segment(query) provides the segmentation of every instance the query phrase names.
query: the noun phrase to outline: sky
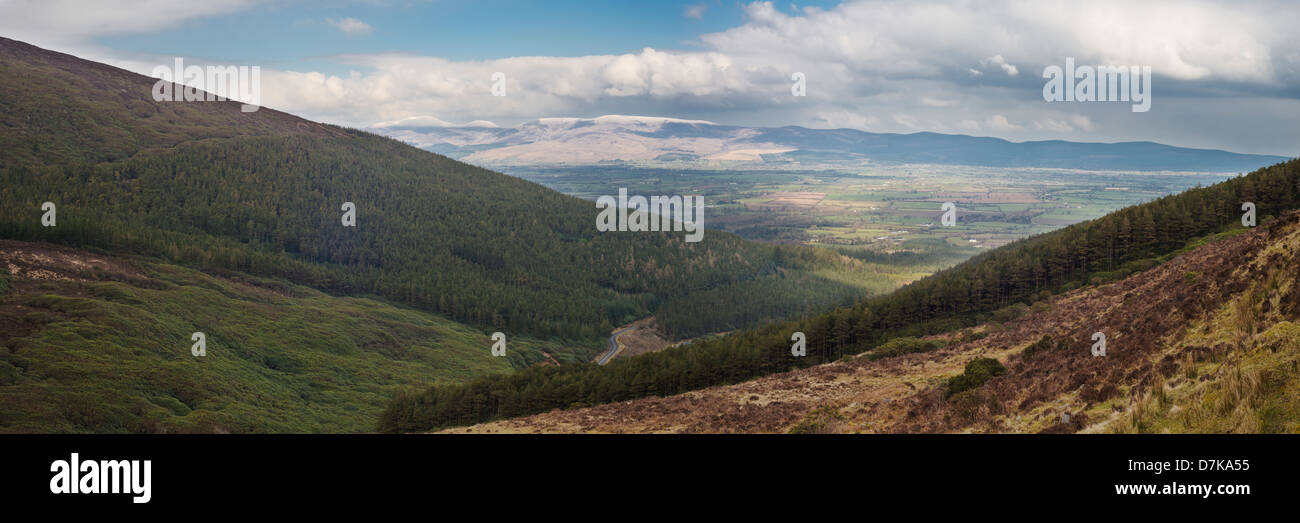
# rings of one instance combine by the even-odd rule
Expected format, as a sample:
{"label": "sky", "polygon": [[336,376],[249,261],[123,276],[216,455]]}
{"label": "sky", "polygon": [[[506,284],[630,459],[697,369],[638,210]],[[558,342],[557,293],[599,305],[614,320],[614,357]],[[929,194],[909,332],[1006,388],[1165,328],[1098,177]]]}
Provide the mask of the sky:
{"label": "sky", "polygon": [[[1132,1],[930,1],[847,0],[797,3],[723,0],[610,2],[470,0],[267,1],[177,2],[173,0],[0,0],[0,35],[146,74],[182,56],[187,65],[244,65],[261,67],[261,104],[316,120],[359,128],[411,118],[454,125],[477,121],[509,126],[544,117],[589,117],[611,114],[662,116],[737,125],[853,128],[875,132],[935,132],[999,137],[1011,140],[1142,141],[1295,157],[1300,154],[1300,30],[1300,2]],[[1135,113],[1130,102],[1048,102],[1043,95],[1047,67],[1065,67],[1068,57],[1078,64],[1151,68],[1151,108]],[[492,96],[495,73],[504,73],[505,96]],[[793,95],[794,74],[801,73],[804,97]]]}

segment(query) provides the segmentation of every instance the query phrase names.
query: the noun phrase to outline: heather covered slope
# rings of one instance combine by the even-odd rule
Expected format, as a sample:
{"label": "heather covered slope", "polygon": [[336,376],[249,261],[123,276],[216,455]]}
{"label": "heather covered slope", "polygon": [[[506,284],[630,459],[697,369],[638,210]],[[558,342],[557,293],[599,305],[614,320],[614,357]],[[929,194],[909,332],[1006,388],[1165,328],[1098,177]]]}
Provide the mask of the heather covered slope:
{"label": "heather covered slope", "polygon": [[[1300,213],[1292,212],[1250,231],[1239,229],[1192,242],[1190,250],[1155,267],[1112,283],[1087,286],[1042,301],[1015,318],[928,337],[912,346],[920,351],[883,357],[871,352],[841,361],[765,377],[740,384],[572,410],[564,410],[450,430],[456,432],[1188,432],[1300,433]],[[959,380],[979,358],[996,358],[1005,373],[990,373],[977,380]],[[1105,357],[1092,356],[1093,332],[1105,332],[1108,342]]]}

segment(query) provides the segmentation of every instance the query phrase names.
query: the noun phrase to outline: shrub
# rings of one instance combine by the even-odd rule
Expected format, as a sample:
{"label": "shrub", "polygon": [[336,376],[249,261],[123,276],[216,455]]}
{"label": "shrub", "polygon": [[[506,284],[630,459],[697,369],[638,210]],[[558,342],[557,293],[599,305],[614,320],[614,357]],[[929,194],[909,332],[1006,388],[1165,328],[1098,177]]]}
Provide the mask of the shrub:
{"label": "shrub", "polygon": [[1040,352],[1047,350],[1051,347],[1051,337],[1048,335],[1044,335],[1040,340],[1027,347],[1022,353],[1023,358],[1028,359]]}
{"label": "shrub", "polygon": [[823,406],[810,412],[788,430],[788,434],[823,434],[839,432],[846,427],[845,417],[834,406]]}
{"label": "shrub", "polygon": [[963,374],[950,378],[947,383],[947,397],[981,386],[991,378],[1007,373],[1006,369],[997,359],[982,357],[971,361],[965,367]]}
{"label": "shrub", "polygon": [[1012,320],[1024,314],[1028,309],[1027,305],[1020,303],[1016,303],[993,312],[992,317],[992,321],[1002,323]]}
{"label": "shrub", "polygon": [[937,341],[929,341],[911,337],[899,337],[890,340],[878,346],[868,354],[867,358],[872,361],[887,357],[897,356],[912,353],[926,352],[938,348],[943,345]]}
{"label": "shrub", "polygon": [[949,401],[952,407],[956,420],[962,423],[973,423],[980,417],[981,410],[986,409],[989,414],[997,415],[1001,413],[1000,403],[994,398],[977,389],[969,390],[953,395]]}

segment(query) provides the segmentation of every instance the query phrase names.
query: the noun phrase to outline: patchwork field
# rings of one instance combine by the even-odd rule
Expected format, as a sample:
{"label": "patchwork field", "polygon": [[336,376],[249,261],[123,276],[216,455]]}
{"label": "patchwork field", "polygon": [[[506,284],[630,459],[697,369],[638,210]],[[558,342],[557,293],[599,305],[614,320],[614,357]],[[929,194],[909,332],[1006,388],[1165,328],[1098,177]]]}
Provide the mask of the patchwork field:
{"label": "patchwork field", "polygon": [[[930,265],[941,266],[1024,237],[1049,231],[1199,185],[1208,185],[1225,179],[1225,174],[1082,171],[1055,169],[1026,169],[931,165],[889,165],[774,167],[752,162],[713,170],[631,166],[627,164],[593,167],[513,167],[506,172],[589,200],[627,187],[630,194],[699,194],[707,201],[706,226],[758,241],[823,245],[866,256],[871,254],[914,253],[930,256]],[[947,227],[941,225],[942,206],[949,201],[957,207],[957,224]]]}

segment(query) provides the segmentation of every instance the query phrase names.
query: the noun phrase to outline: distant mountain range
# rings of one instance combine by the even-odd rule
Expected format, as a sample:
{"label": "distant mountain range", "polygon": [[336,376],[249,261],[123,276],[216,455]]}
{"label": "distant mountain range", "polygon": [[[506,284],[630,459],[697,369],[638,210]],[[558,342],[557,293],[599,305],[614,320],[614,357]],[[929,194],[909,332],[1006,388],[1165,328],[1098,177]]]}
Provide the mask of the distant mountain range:
{"label": "distant mountain range", "polygon": [[812,129],[794,126],[772,128],[721,125],[707,121],[652,117],[611,115],[592,118],[544,118],[512,127],[498,127],[481,120],[458,126],[426,117],[377,124],[368,130],[402,140],[419,147],[468,162],[483,165],[525,165],[596,164],[614,162],[760,162],[777,164],[857,162],[920,163],[1007,167],[1063,168],[1093,170],[1244,172],[1289,159],[1279,156],[1234,153],[1228,151],[1177,147],[1151,142],[1089,143],[1056,140],[1013,142],[997,138],[923,132],[910,134],[874,133],[851,129]]}

